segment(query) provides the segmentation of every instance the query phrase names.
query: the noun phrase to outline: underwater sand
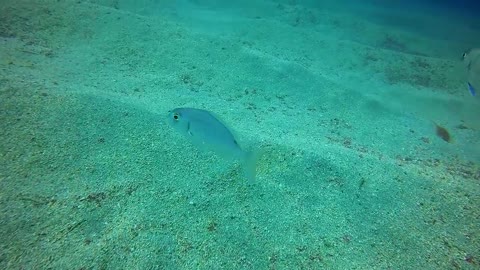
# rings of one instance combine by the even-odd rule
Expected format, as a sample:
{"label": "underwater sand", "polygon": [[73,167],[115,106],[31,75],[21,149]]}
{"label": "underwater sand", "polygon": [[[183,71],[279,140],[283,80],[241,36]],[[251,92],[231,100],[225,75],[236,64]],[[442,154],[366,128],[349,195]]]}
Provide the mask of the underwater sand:
{"label": "underwater sand", "polygon": [[[0,9],[0,216],[0,269],[478,269],[480,265],[480,99],[469,95],[460,56],[465,49],[480,46],[480,24],[457,11],[445,16],[443,9],[389,7],[381,4],[348,4],[337,1],[243,1],[239,4],[219,4],[214,1],[52,1],[4,0]],[[264,153],[257,163],[257,179],[253,184],[243,179],[241,167],[209,152],[200,151],[166,123],[167,111],[177,107],[196,107],[214,112],[229,124],[243,148]],[[436,134],[436,124],[446,129],[452,138],[449,143]]]}

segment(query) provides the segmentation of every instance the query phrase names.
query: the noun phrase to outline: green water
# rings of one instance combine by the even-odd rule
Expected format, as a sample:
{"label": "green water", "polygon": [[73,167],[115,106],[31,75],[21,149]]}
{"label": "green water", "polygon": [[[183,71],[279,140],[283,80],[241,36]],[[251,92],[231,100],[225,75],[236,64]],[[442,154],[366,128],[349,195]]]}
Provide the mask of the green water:
{"label": "green water", "polygon": [[[480,268],[480,103],[468,91],[461,56],[465,49],[480,46],[480,30],[476,21],[458,11],[445,15],[441,9],[405,9],[343,1],[236,1],[139,1],[1,0],[0,17],[0,269],[476,269]],[[262,153],[257,162],[257,175],[254,183],[244,180],[241,165],[200,149],[166,123],[168,111],[179,106],[210,110],[226,122],[243,148]],[[451,135],[448,141],[437,134],[437,124]]]}

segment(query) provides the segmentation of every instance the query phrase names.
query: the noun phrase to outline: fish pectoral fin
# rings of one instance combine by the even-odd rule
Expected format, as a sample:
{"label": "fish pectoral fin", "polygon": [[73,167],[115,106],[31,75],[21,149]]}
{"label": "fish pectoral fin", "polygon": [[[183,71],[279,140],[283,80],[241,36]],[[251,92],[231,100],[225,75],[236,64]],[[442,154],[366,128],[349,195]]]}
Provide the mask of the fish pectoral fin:
{"label": "fish pectoral fin", "polygon": [[191,136],[193,136],[194,135],[190,129],[190,122],[188,122],[187,127],[187,133]]}

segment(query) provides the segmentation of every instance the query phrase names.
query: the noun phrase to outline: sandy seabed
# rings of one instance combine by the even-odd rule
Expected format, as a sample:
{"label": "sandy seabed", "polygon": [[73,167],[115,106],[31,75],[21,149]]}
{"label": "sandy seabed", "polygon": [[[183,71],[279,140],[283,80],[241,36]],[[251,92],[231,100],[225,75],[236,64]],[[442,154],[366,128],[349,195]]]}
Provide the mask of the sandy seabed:
{"label": "sandy seabed", "polygon": [[[0,9],[0,269],[479,269],[480,259],[480,100],[469,95],[460,57],[464,49],[480,46],[480,27],[457,13],[447,19],[441,13],[395,9],[371,5],[345,5],[331,0],[314,6],[293,1],[244,1],[240,4],[216,4],[212,1],[21,1],[4,0]],[[254,183],[243,180],[240,166],[208,152],[201,151],[167,125],[167,111],[177,107],[203,108],[219,115],[234,132],[242,148],[262,153],[257,163],[257,176]],[[436,134],[444,128],[451,138]]]}

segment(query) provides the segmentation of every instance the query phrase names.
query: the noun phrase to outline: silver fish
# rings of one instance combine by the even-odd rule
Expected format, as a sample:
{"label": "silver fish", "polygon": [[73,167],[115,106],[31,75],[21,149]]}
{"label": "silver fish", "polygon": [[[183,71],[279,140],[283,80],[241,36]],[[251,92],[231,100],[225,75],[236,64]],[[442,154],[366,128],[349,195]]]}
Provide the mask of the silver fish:
{"label": "silver fish", "polygon": [[480,47],[475,49],[471,49],[463,53],[462,58],[463,62],[465,65],[467,73],[467,85],[468,89],[473,96],[475,96],[477,90],[480,90]]}
{"label": "silver fish", "polygon": [[219,120],[211,113],[205,110],[192,108],[176,108],[168,112],[168,122],[173,128],[193,142],[197,147],[210,149],[223,157],[230,158],[241,161],[243,164],[246,176],[251,181],[255,176],[255,162],[256,158],[254,154],[243,150],[238,143],[231,131]]}

